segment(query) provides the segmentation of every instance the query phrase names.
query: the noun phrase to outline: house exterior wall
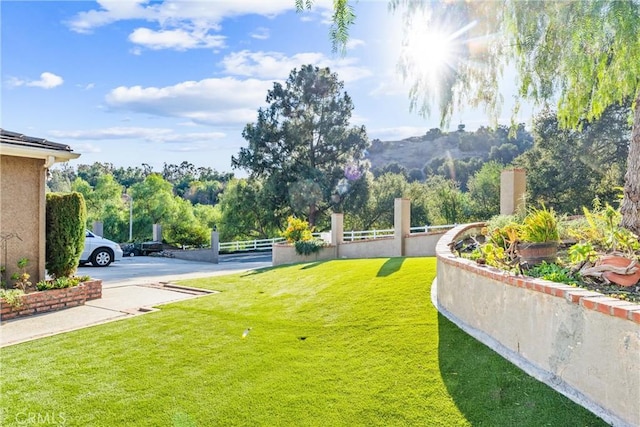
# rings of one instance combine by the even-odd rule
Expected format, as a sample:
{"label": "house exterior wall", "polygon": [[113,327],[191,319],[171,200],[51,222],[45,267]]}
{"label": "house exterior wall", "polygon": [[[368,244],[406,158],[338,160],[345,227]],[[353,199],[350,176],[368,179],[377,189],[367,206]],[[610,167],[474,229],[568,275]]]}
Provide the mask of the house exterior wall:
{"label": "house exterior wall", "polygon": [[16,265],[19,259],[25,257],[29,259],[29,265],[27,271],[31,276],[30,282],[34,283],[45,278],[45,175],[44,160],[3,155],[0,155],[0,234],[4,236],[11,234],[18,236],[5,240],[6,250],[3,244],[0,253],[0,265],[5,266],[7,282],[11,283],[10,276],[18,270]]}

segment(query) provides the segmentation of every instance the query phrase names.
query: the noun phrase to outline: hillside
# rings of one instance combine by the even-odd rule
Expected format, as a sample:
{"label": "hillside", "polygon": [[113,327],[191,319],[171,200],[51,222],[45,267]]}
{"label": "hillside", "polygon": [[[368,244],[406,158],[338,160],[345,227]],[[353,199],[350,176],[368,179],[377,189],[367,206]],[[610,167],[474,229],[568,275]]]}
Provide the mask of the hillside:
{"label": "hillside", "polygon": [[443,133],[436,129],[432,129],[422,136],[416,136],[400,140],[381,141],[377,139],[373,141],[366,158],[370,161],[372,170],[375,172],[395,163],[409,171],[416,169],[423,171],[426,167],[436,169],[447,160],[481,161],[496,160],[506,164],[510,163],[515,157],[531,147],[533,140],[530,134],[521,125],[517,130],[515,136],[510,137],[508,127],[501,126],[494,130],[486,128],[481,128],[473,132],[467,132],[462,129],[458,131]]}

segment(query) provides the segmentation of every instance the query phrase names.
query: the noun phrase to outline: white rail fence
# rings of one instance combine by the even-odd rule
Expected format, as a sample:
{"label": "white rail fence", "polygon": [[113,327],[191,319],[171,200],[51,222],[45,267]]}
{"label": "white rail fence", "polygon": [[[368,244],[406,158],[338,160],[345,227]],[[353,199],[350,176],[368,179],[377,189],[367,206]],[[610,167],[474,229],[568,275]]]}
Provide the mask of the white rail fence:
{"label": "white rail fence", "polygon": [[277,238],[266,239],[258,240],[244,241],[222,242],[219,245],[219,251],[222,252],[254,251],[271,250],[274,243],[282,242],[286,240],[282,236]]}
{"label": "white rail fence", "polygon": [[[221,242],[219,245],[219,252],[225,252],[258,251],[271,251],[274,243],[284,242],[286,240],[282,237],[267,239],[243,241]],[[394,229],[382,229],[380,230],[350,231],[344,231],[343,240],[346,242],[380,238],[393,237],[394,233]],[[423,233],[428,232],[443,231],[454,228],[458,224],[454,225],[424,226],[410,228],[410,233]],[[320,238],[330,233],[313,233],[314,237]]]}

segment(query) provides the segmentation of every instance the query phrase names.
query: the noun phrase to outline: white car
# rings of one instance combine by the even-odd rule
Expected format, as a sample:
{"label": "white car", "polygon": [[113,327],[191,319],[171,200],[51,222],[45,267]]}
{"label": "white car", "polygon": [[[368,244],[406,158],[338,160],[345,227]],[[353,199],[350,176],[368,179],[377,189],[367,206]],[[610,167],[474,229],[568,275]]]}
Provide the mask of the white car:
{"label": "white car", "polygon": [[121,260],[123,256],[123,252],[119,244],[99,236],[86,229],[85,242],[85,246],[80,258],[80,265],[83,265],[89,262],[91,262],[93,266],[100,267],[105,267],[111,264],[112,262]]}

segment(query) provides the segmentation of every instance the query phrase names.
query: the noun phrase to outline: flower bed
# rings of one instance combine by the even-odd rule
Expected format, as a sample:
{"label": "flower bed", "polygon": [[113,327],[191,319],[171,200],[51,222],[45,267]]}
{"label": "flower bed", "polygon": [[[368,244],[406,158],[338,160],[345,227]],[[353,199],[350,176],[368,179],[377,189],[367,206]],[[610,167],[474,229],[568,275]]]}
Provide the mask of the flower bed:
{"label": "flower bed", "polygon": [[608,297],[600,293],[562,284],[511,273],[492,267],[480,265],[474,261],[458,257],[451,250],[451,243],[460,240],[466,233],[478,233],[482,224],[455,227],[438,242],[437,304],[440,311],[464,329],[511,360],[520,359],[527,362],[523,369],[594,412],[613,425],[640,425],[640,359],[640,305]]}
{"label": "flower bed", "polygon": [[24,294],[21,298],[22,303],[19,307],[15,307],[0,299],[0,319],[4,321],[18,317],[26,316],[59,310],[84,304],[86,301],[101,298],[102,294],[102,280],[90,280],[73,287],[60,289],[55,289]]}

